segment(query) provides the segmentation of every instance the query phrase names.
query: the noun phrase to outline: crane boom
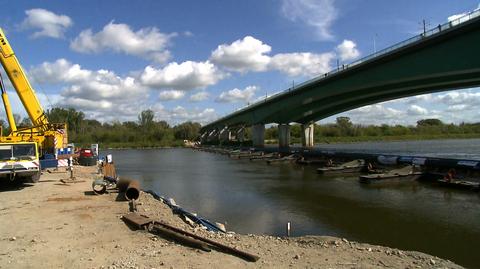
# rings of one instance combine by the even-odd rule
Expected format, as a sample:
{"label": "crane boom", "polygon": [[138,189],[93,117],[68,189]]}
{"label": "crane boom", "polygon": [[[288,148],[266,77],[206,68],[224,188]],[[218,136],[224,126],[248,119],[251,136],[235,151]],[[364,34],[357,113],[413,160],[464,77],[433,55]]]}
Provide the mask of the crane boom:
{"label": "crane boom", "polygon": [[[48,120],[38,99],[16,56],[4,34],[3,30],[0,27],[0,50],[1,54],[0,61],[19,97],[34,127],[41,129],[47,128],[48,124]],[[10,127],[13,131],[13,126]],[[3,91],[2,94],[2,99],[3,98]],[[9,124],[11,125],[10,119]]]}
{"label": "crane boom", "polygon": [[[1,94],[11,131],[8,136],[0,136],[0,146],[4,143],[9,143],[9,145],[14,145],[29,142],[35,142],[41,154],[54,154],[59,149],[65,147],[68,142],[67,127],[65,123],[49,123],[46,115],[28,79],[17,58],[2,29],[0,29],[0,62],[16,91],[32,123],[32,127],[23,127],[17,129],[6,90],[2,82],[0,82]],[[2,80],[0,75],[0,81]]]}

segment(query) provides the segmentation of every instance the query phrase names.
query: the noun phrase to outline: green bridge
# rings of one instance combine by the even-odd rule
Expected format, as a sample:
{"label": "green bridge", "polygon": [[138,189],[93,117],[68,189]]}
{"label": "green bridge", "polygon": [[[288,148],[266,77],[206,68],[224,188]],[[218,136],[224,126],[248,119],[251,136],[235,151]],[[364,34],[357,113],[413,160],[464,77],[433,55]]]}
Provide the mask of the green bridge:
{"label": "green bridge", "polygon": [[251,126],[253,145],[257,147],[263,147],[265,124],[277,123],[279,130],[279,147],[288,147],[290,138],[289,123],[302,123],[303,134],[302,145],[308,147],[313,146],[313,122],[346,111],[367,105],[394,99],[448,90],[467,88],[480,85],[480,9],[442,25],[350,64],[341,66],[337,69],[289,89],[281,93],[256,103],[210,123],[201,128],[201,141],[236,139],[243,142],[245,128]]}

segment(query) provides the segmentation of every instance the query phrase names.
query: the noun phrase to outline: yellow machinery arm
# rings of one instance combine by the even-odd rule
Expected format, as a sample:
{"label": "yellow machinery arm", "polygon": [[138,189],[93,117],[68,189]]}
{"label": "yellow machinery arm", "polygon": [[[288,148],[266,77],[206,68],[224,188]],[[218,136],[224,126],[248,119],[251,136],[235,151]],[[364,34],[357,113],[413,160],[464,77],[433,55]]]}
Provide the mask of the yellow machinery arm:
{"label": "yellow machinery arm", "polygon": [[67,143],[67,127],[65,123],[49,123],[42,107],[34,91],[13,50],[5,36],[3,30],[0,28],[0,61],[19,97],[32,123],[33,127],[29,127],[17,129],[10,105],[6,90],[2,82],[0,85],[2,97],[11,131],[9,135],[4,137],[0,136],[0,142],[15,143],[28,142],[37,142],[40,150],[42,154],[47,153],[55,153],[56,149],[65,147]]}
{"label": "yellow machinery arm", "polygon": [[[47,128],[48,124],[48,121],[37,97],[17,58],[4,34],[3,30],[0,28],[0,51],[1,49],[0,61],[16,91],[31,120],[34,127],[41,129]],[[8,97],[3,95],[7,93],[2,88],[2,96],[7,114],[8,121],[12,130],[16,129],[14,123],[10,121],[9,113],[7,109]],[[7,98],[7,102],[5,102],[5,98]]]}
{"label": "yellow machinery arm", "polygon": [[3,83],[3,79],[0,73],[0,85],[2,96],[2,98],[4,105],[5,110],[7,115],[7,119],[12,132],[16,132],[17,130],[16,124],[14,119],[10,104],[9,99],[7,94],[6,89]]}

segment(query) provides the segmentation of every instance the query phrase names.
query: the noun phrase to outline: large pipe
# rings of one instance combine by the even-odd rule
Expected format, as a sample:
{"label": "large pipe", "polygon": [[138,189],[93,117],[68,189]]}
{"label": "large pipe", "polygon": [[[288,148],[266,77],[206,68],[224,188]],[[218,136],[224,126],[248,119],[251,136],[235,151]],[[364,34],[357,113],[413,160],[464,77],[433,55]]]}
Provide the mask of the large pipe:
{"label": "large pipe", "polygon": [[129,183],[127,188],[125,192],[125,198],[128,200],[136,200],[139,198],[140,194],[140,183],[136,180],[134,180]]}
{"label": "large pipe", "polygon": [[171,230],[163,227],[159,225],[153,225],[151,229],[152,232],[163,235],[163,236],[175,241],[179,242],[191,247],[200,249],[204,251],[209,252],[211,251],[207,243],[201,241],[184,235],[176,231]]}
{"label": "large pipe", "polygon": [[131,181],[135,180],[133,179],[121,177],[119,177],[119,179],[116,184],[117,189],[118,187],[119,192],[125,192],[127,188]]}
{"label": "large pipe", "polygon": [[140,184],[137,180],[126,178],[120,178],[117,183],[116,185],[119,191],[120,192],[124,192],[125,194],[125,198],[128,200],[136,200],[139,198],[140,194]]}
{"label": "large pipe", "polygon": [[232,254],[236,256],[252,262],[256,262],[260,257],[240,250],[223,244],[201,236],[195,234],[170,225],[162,221],[155,221],[156,227],[162,226],[175,232],[181,234],[185,235],[204,242],[209,244],[215,247],[220,251]]}

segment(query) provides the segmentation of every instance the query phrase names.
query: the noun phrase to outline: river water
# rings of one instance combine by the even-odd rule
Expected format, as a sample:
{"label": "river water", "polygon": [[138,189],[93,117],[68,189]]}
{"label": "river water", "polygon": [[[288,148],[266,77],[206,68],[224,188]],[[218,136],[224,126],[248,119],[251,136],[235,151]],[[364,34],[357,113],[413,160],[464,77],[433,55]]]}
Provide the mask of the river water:
{"label": "river water", "polygon": [[[415,182],[375,186],[359,184],[356,177],[330,176],[321,176],[316,173],[315,167],[290,164],[267,165],[266,163],[232,159],[226,156],[186,149],[152,149],[148,150],[106,150],[103,154],[112,153],[119,175],[140,179],[143,189],[152,189],[161,195],[174,198],[179,205],[212,221],[226,223],[227,229],[242,233],[285,235],[286,222],[292,222],[292,235],[328,235],[408,250],[415,250],[442,257],[471,268],[480,268],[480,194],[442,188],[431,183]],[[404,142],[394,142],[320,145],[320,148],[359,152],[377,152],[407,155],[436,156],[452,158],[480,159],[480,140],[476,139]]]}

